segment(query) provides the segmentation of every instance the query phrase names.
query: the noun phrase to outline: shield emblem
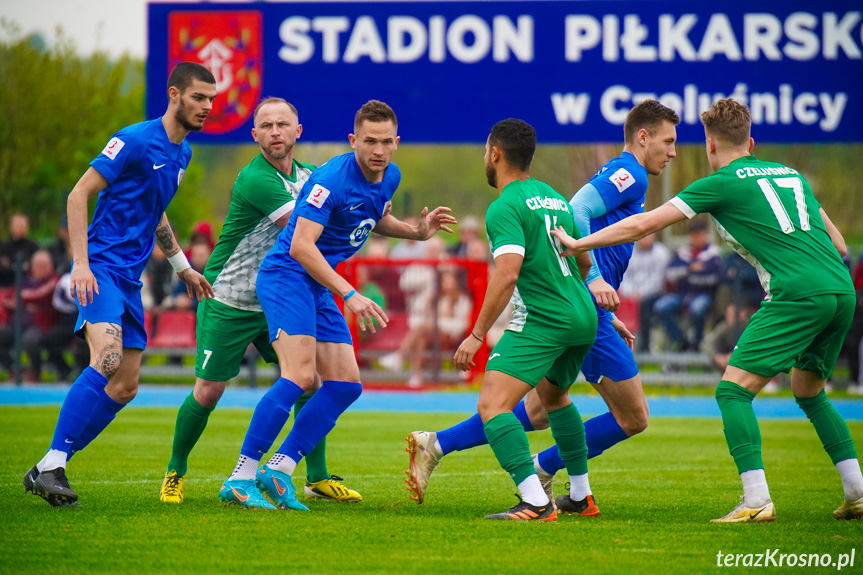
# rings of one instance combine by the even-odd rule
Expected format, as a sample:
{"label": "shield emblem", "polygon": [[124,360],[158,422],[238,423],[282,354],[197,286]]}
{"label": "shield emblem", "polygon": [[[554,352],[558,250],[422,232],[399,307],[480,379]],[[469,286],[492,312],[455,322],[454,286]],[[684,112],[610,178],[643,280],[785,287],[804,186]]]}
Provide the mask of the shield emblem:
{"label": "shield emblem", "polygon": [[263,68],[262,50],[261,15],[258,11],[247,10],[243,11],[173,11],[168,16],[168,71],[182,61],[198,62],[208,68],[215,76],[218,96],[203,129],[204,133],[223,134],[234,130],[241,126],[251,117],[255,107],[260,98]]}

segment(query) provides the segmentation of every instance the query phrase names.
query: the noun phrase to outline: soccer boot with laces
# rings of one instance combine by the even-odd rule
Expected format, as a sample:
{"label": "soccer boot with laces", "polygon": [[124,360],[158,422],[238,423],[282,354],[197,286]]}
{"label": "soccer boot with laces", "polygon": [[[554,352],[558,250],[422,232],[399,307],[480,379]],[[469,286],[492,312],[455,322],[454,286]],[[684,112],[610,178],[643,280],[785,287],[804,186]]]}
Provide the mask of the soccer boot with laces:
{"label": "soccer boot with laces", "polygon": [[23,479],[23,484],[25,488],[25,492],[33,492],[34,483],[39,474],[38,468],[34,465],[25,475]]}
{"label": "soccer boot with laces", "polygon": [[160,501],[168,503],[174,503],[178,504],[183,502],[184,498],[184,476],[178,476],[176,470],[171,470],[166,474],[160,489]]}
{"label": "soccer boot with laces", "polygon": [[720,518],[709,520],[713,523],[738,523],[761,522],[770,522],[775,521],[776,517],[775,508],[770,498],[761,506],[757,507],[750,507],[745,503],[745,499],[741,497],[741,503],[737,506],[728,514]]}
{"label": "soccer boot with laces", "polygon": [[411,498],[419,504],[423,503],[431,474],[439,464],[439,458],[434,452],[434,446],[437,440],[435,432],[413,431],[406,439],[408,446],[406,450],[410,456],[409,470],[405,471],[409,478],[405,480]]}
{"label": "soccer boot with laces", "polygon": [[328,479],[312,483],[307,480],[304,487],[304,493],[307,498],[332,500],[342,502],[358,502],[362,501],[362,497],[358,492],[344,486],[341,482],[344,478],[333,475]]}
{"label": "soccer boot with laces", "polygon": [[[52,470],[41,471],[33,480],[29,490],[34,494],[44,498],[52,507],[64,507],[77,505],[78,495],[69,485],[68,480],[65,474],[65,468],[59,467]],[[30,476],[30,471],[25,479],[25,490],[27,487],[27,483]]]}
{"label": "soccer boot with laces", "polygon": [[863,496],[853,501],[844,500],[840,507],[833,511],[833,517],[838,520],[842,520],[863,519]]}
{"label": "soccer boot with laces", "polygon": [[264,465],[257,470],[256,477],[257,484],[261,490],[267,494],[277,506],[284,509],[301,510],[308,511],[309,509],[297,499],[291,476],[279,471],[271,469],[266,465]]}
{"label": "soccer boot with laces", "polygon": [[557,521],[558,516],[553,503],[550,500],[546,505],[542,506],[532,505],[523,501],[519,496],[519,503],[505,512],[488,515],[484,519],[496,520],[535,521],[543,521],[550,522]]}
{"label": "soccer boot with laces", "polygon": [[237,479],[233,480],[227,479],[223,484],[219,493],[219,497],[222,502],[239,505],[243,507],[256,509],[275,510],[275,506],[264,498],[255,480],[249,479]]}
{"label": "soccer boot with laces", "polygon": [[550,501],[554,502],[555,500],[553,494],[553,483],[554,475],[546,472],[540,465],[538,461],[538,454],[533,454],[532,457],[535,471],[540,481],[541,485]]}
{"label": "soccer boot with laces", "polygon": [[596,503],[593,495],[587,495],[584,499],[577,501],[572,499],[569,493],[558,495],[555,500],[555,504],[561,513],[574,514],[586,517],[593,517],[598,516],[600,512]]}

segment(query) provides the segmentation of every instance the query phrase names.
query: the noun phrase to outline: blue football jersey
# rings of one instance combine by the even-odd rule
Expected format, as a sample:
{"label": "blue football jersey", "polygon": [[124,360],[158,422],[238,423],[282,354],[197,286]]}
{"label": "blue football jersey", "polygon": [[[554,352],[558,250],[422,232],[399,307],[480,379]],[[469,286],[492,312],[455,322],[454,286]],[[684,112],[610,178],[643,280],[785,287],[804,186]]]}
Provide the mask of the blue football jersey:
{"label": "blue football jersey", "polygon": [[326,260],[334,268],[360,249],[381,217],[387,204],[391,199],[400,182],[400,171],[396,164],[389,163],[381,183],[370,184],[363,174],[353,151],[333,158],[313,172],[303,187],[296,201],[295,208],[288,224],[280,233],[274,246],[262,262],[262,268],[286,267],[299,272],[306,273],[304,268],[289,255],[292,237],[298,218],[302,217],[323,225],[323,231],[316,244]]}
{"label": "blue football jersey", "polygon": [[[645,197],[648,185],[646,169],[640,164],[632,154],[625,151],[622,155],[609,161],[597,172],[589,182],[599,192],[606,206],[606,214],[591,219],[590,224],[591,234],[632,215],[644,212]],[[623,276],[628,266],[633,250],[633,243],[628,243],[595,249],[591,251],[604,280],[615,289],[618,289]]]}
{"label": "blue football jersey", "polygon": [[88,230],[88,253],[90,265],[106,266],[128,278],[137,281],[140,277],[154,247],[154,234],[162,216],[177,190],[192,156],[191,146],[184,140],[180,145],[170,142],[160,118],[128,126],[115,133],[102,152],[89,164],[108,181],[108,187],[99,193],[94,216]]}

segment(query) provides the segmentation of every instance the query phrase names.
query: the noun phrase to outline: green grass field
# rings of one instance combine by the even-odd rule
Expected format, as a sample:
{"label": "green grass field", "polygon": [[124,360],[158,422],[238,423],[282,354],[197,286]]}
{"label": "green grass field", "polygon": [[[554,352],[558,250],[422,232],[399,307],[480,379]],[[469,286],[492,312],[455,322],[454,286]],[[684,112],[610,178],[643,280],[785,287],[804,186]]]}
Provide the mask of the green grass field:
{"label": "green grass field", "polygon": [[[191,460],[184,505],[160,504],[157,494],[169,453],[176,410],[129,408],[91,447],[74,458],[67,472],[83,506],[56,510],[39,498],[24,494],[21,479],[49,444],[58,408],[4,408],[0,408],[2,444],[0,573],[262,573],[266,568],[293,573],[694,573],[717,570],[717,552],[749,554],[779,548],[781,553],[855,554],[855,565],[842,572],[860,572],[863,564],[863,522],[837,522],[830,513],[842,500],[841,482],[810,425],[804,421],[762,421],[765,465],[779,519],[774,524],[716,525],[707,522],[735,507],[742,489],[725,444],[719,419],[655,419],[645,434],[624,443],[591,461],[591,484],[602,513],[597,519],[563,517],[555,524],[488,522],[482,516],[513,506],[515,489],[487,446],[449,456],[433,475],[425,504],[409,501],[403,481],[407,462],[403,437],[413,429],[440,429],[462,419],[457,415],[347,413],[329,438],[329,469],[363,494],[363,504],[310,501],[311,512],[255,512],[218,503],[218,487],[232,469],[251,413],[247,410],[217,409]],[[551,444],[550,432],[530,433],[532,450]],[[849,425],[858,447],[863,445],[863,422]],[[554,492],[564,492],[562,472]],[[294,481],[301,489],[302,464]]]}

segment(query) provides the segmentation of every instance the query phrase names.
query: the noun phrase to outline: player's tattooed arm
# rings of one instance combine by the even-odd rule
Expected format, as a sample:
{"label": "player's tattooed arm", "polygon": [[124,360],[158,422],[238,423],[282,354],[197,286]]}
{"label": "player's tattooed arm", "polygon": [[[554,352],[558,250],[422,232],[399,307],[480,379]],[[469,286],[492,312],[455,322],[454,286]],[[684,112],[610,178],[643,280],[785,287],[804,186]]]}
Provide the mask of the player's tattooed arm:
{"label": "player's tattooed arm", "polygon": [[163,214],[161,221],[155,232],[156,242],[166,257],[169,257],[179,252],[180,248],[179,244],[176,239],[166,214]]}

